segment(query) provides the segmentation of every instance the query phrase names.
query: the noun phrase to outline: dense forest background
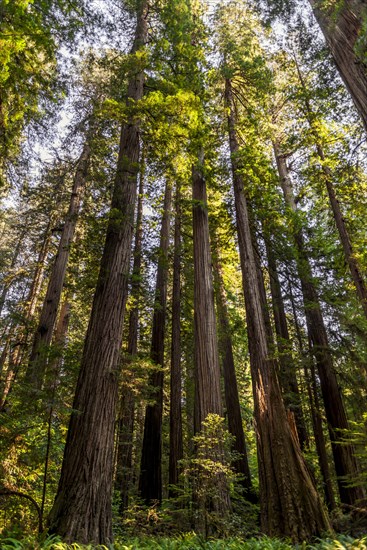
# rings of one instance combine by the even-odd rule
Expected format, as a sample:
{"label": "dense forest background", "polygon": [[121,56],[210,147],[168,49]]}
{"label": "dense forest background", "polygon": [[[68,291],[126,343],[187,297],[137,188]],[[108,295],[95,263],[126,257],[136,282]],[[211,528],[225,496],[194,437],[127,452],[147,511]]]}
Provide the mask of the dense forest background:
{"label": "dense forest background", "polygon": [[363,0],[221,0],[1,0],[0,11],[0,548],[202,548],[367,548],[367,542],[367,50],[367,8]]}

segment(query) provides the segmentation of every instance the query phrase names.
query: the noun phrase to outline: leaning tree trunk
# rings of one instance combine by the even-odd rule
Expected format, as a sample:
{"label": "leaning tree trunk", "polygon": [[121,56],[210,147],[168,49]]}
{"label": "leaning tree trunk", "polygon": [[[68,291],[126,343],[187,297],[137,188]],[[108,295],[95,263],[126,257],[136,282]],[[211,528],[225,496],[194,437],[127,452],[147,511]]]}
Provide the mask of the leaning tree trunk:
{"label": "leaning tree trunk", "polygon": [[66,216],[61,235],[57,253],[53,264],[44,302],[39,321],[35,334],[26,378],[32,389],[40,389],[42,386],[46,368],[47,360],[47,350],[50,345],[56,320],[70,254],[70,248],[74,237],[75,229],[78,217],[81,198],[84,191],[90,157],[90,145],[86,142],[78,162],[73,184],[68,211]]}
{"label": "leaning tree trunk", "polygon": [[364,25],[367,15],[367,8],[364,0],[343,0],[342,4],[325,0],[309,0],[316,18],[324,35],[340,75],[350,93],[367,131],[367,69],[363,57],[364,50],[360,55],[357,51],[359,38],[363,39]]}
{"label": "leaning tree trunk", "polygon": [[283,392],[285,405],[287,409],[294,417],[299,441],[302,450],[308,446],[308,436],[305,424],[300,395],[296,373],[291,351],[292,347],[288,329],[282,293],[275,259],[271,244],[267,238],[265,242],[268,262],[270,285],[275,329],[277,340],[277,346],[279,357],[278,361],[280,366],[279,377],[280,382]]}
{"label": "leaning tree trunk", "polygon": [[[107,544],[112,538],[112,507],[114,432],[117,397],[117,374],[122,340],[123,322],[128,290],[131,246],[133,231],[138,168],[139,164],[139,123],[135,116],[122,125],[117,169],[106,239],[85,343],[68,432],[60,480],[56,497],[49,519],[50,531],[61,535],[65,540],[86,543]],[[132,56],[145,45],[147,33],[147,14],[148,2],[143,0],[139,5]],[[143,96],[144,73],[141,69],[130,74],[127,95],[127,105],[136,104]]]}
{"label": "leaning tree trunk", "polygon": [[261,521],[263,531],[272,536],[286,536],[295,541],[307,539],[314,535],[319,535],[330,527],[327,516],[313,482],[297,441],[288,422],[276,373],[278,366],[269,352],[269,337],[262,303],[261,288],[252,242],[247,203],[244,191],[244,185],[236,127],[236,121],[231,83],[227,78],[225,93],[226,104],[228,111],[228,124],[239,248],[244,291],[254,400],[260,487]]}
{"label": "leaning tree trunk", "polygon": [[315,117],[309,99],[307,87],[296,58],[295,58],[298,76],[304,93],[304,100],[307,119],[315,140],[315,145],[317,154],[321,162],[323,177],[329,198],[331,207],[333,214],[336,227],[339,234],[339,238],[343,248],[345,260],[349,267],[352,278],[356,289],[357,295],[361,303],[366,318],[367,320],[367,286],[362,274],[358,260],[354,253],[352,244],[344,217],[334,188],[331,169],[325,163],[326,159],[319,135],[317,127],[314,122]]}
{"label": "leaning tree trunk", "polygon": [[256,503],[258,499],[253,489],[248,461],[238,390],[232,344],[231,332],[221,264],[220,265],[218,246],[215,252],[213,265],[214,269],[214,277],[216,292],[217,313],[219,325],[219,346],[222,356],[222,367],[224,382],[225,399],[229,432],[235,437],[233,448],[238,455],[238,457],[233,464],[236,471],[241,477],[241,483],[245,491],[244,495],[245,499]]}
{"label": "leaning tree trunk", "polygon": [[[194,270],[194,312],[195,372],[195,410],[194,414],[195,432],[200,433],[204,422],[211,413],[222,417],[223,413],[220,379],[220,368],[218,350],[211,253],[210,246],[206,185],[202,172],[201,165],[204,159],[200,158],[198,164],[192,167],[193,230]],[[197,495],[201,495],[197,500],[199,508],[199,516],[196,528],[208,534],[208,525],[203,520],[207,512],[211,508],[224,517],[231,507],[226,477],[221,473],[215,474],[216,493],[215,497],[203,494],[203,482],[199,466],[199,473],[197,483]],[[223,455],[222,443],[220,440],[216,446],[208,451],[208,459],[214,455],[220,462]]]}
{"label": "leaning tree trunk", "polygon": [[166,316],[168,269],[168,256],[170,225],[171,198],[172,192],[170,184],[167,180],[164,202],[164,207],[161,230],[154,308],[151,347],[150,357],[153,363],[157,368],[150,378],[149,384],[154,392],[152,396],[155,402],[146,406],[139,486],[140,497],[148,504],[162,501],[162,474],[161,470],[163,399],[163,383],[164,351]]}
{"label": "leaning tree trunk", "polygon": [[176,496],[175,486],[179,484],[179,474],[181,469],[179,462],[183,457],[182,414],[182,410],[181,403],[182,399],[181,358],[181,191],[180,182],[176,181],[175,214],[174,252],[173,263],[172,313],[171,359],[170,382],[170,439],[169,462],[169,496]]}
{"label": "leaning tree trunk", "polygon": [[[347,435],[349,428],[342,397],[335,373],[326,330],[319,300],[313,280],[311,266],[305,250],[302,230],[296,229],[294,236],[295,243],[297,250],[297,260],[299,276],[301,283],[307,325],[314,355],[316,359],[330,436],[341,501],[346,504],[353,505],[366,498],[362,486],[351,486],[351,481],[358,478],[359,470],[352,445],[346,442]],[[274,149],[281,183],[286,203],[295,215],[297,208],[285,157],[281,152],[279,144],[274,143]]]}
{"label": "leaning tree trunk", "polygon": [[144,159],[144,152],[142,151],[137,214],[133,264],[131,286],[131,292],[132,306],[129,317],[129,329],[126,356],[123,360],[122,375],[123,380],[118,425],[117,460],[115,486],[120,495],[120,511],[121,515],[127,508],[129,503],[129,495],[132,483],[132,464],[133,438],[135,414],[135,398],[132,386],[134,382],[130,367],[132,362],[136,358],[138,346],[139,312],[139,303],[141,291],[142,238],[143,230],[142,222],[143,214]]}

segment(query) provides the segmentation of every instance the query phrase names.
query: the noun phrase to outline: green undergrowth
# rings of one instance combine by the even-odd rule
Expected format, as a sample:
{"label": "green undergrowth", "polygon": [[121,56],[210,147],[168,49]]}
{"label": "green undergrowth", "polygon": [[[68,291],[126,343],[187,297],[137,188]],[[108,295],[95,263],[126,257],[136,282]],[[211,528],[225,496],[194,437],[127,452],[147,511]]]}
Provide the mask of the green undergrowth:
{"label": "green undergrowth", "polygon": [[367,536],[357,539],[344,535],[340,535],[333,539],[329,538],[306,544],[293,545],[287,542],[268,537],[252,538],[247,540],[233,539],[205,540],[193,533],[171,538],[147,537],[130,539],[122,541],[116,541],[113,545],[105,546],[82,545],[77,543],[65,544],[58,537],[52,536],[42,540],[31,538],[20,540],[9,538],[0,539],[0,550],[141,550],[174,550],[178,549],[187,550],[310,550],[336,550],[340,549],[367,550]]}

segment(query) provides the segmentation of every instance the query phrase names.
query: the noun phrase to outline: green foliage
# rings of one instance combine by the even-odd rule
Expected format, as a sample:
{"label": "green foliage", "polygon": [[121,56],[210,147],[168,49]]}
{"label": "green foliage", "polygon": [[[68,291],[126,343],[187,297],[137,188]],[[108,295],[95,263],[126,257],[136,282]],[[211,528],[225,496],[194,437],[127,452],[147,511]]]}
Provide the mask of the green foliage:
{"label": "green foliage", "polygon": [[188,533],[172,538],[158,538],[148,537],[134,538],[117,541],[112,545],[107,546],[101,545],[96,546],[92,545],[70,544],[63,543],[59,537],[51,536],[42,541],[35,539],[20,540],[9,538],[0,540],[1,550],[197,550],[297,550],[365,550],[367,542],[367,537],[357,539],[341,535],[333,539],[328,538],[311,544],[293,545],[285,541],[267,537],[253,538],[245,540],[237,538],[222,540],[214,540],[205,541],[194,533]]}

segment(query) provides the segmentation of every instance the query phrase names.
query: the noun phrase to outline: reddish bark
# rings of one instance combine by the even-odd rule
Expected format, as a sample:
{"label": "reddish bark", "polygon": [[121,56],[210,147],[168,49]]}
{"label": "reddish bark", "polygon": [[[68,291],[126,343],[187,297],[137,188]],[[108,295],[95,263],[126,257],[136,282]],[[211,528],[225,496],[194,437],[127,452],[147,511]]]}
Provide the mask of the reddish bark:
{"label": "reddish bark", "polygon": [[[112,540],[112,505],[114,433],[117,398],[117,374],[122,340],[123,322],[127,295],[137,182],[137,173],[139,165],[139,123],[135,116],[122,125],[117,169],[106,239],[85,343],[68,432],[59,486],[49,519],[50,531],[59,534],[67,541],[77,541],[85,543],[105,544]],[[147,35],[147,17],[148,2],[143,0],[139,5],[134,43],[132,49],[132,55],[144,45]],[[144,72],[140,70],[130,75],[127,94],[127,104],[135,103],[143,97]]]}
{"label": "reddish bark", "polygon": [[278,368],[268,349],[270,339],[267,333],[267,324],[264,313],[261,286],[253,247],[247,202],[245,195],[240,159],[240,152],[236,130],[236,120],[230,79],[226,81],[225,97],[228,111],[228,123],[237,227],[245,301],[255,413],[260,489],[261,519],[262,528],[269,536],[288,536],[294,541],[308,539],[315,534],[319,535],[330,527],[327,516],[316,490],[298,444],[293,436],[288,422],[276,373]]}

